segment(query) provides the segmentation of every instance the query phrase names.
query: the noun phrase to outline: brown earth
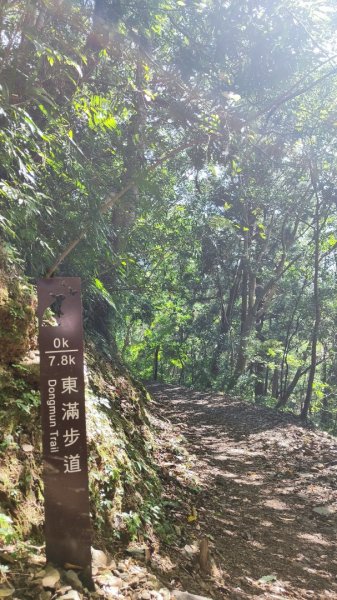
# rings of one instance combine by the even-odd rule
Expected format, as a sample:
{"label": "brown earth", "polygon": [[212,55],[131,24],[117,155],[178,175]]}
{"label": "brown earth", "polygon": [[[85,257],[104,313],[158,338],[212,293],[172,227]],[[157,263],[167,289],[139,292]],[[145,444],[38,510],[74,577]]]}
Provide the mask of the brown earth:
{"label": "brown earth", "polygon": [[[44,589],[42,578],[45,560],[44,545],[36,546],[29,540],[0,548],[0,598],[9,593],[13,600],[46,600],[67,598],[86,599],[165,600],[176,598],[183,600],[197,600],[193,594],[215,600],[245,600],[252,598],[275,600],[337,599],[337,478],[337,444],[336,439],[311,427],[304,427],[296,417],[253,405],[220,394],[200,393],[172,385],[152,384],[147,387],[155,400],[148,407],[156,442],[155,455],[156,471],[162,483],[162,504],[158,506],[158,498],[150,495],[146,501],[151,517],[148,528],[140,529],[135,540],[127,548],[121,543],[112,546],[109,565],[100,568],[96,574],[96,592],[67,588],[68,578],[62,570],[60,581]],[[141,489],[139,482],[130,486],[130,498]],[[143,469],[143,485],[148,485],[149,472]],[[105,549],[103,541],[97,538],[98,549]],[[154,531],[152,526],[156,520],[156,514],[161,515]]]}
{"label": "brown earth", "polygon": [[[157,564],[158,569],[168,582],[177,580],[189,591],[222,599],[266,598],[271,599],[337,599],[337,443],[335,438],[309,427],[304,427],[296,417],[246,403],[220,394],[200,393],[172,385],[152,384],[147,387],[155,400],[153,409],[161,428],[162,446],[159,456],[164,471],[167,506],[172,505],[172,518],[181,523],[175,527],[181,538],[179,543],[165,549],[170,557],[170,564]],[[210,559],[206,572],[200,570],[198,545],[202,539],[209,539]],[[184,438],[192,458],[184,465]],[[168,451],[168,439],[175,439],[175,456]],[[191,485],[195,472],[200,483]],[[184,487],[184,470],[190,485]]]}

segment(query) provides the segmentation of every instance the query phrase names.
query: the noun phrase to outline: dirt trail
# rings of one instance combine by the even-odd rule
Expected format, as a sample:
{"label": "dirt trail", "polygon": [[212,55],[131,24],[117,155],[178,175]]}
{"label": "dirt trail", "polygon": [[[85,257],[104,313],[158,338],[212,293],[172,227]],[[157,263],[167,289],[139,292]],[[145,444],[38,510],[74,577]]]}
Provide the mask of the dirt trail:
{"label": "dirt trail", "polygon": [[[289,599],[337,599],[337,444],[335,438],[309,428],[302,427],[296,418],[221,395],[194,392],[180,387],[152,383],[148,388],[156,402],[155,413],[171,422],[175,431],[181,431],[187,440],[189,451],[196,456],[195,466],[202,484],[202,490],[196,499],[198,521],[190,524],[189,537],[196,540],[207,534],[211,543],[211,552],[217,567],[208,578],[209,594],[216,598],[244,599],[248,598]],[[260,581],[270,575],[271,581]]]}

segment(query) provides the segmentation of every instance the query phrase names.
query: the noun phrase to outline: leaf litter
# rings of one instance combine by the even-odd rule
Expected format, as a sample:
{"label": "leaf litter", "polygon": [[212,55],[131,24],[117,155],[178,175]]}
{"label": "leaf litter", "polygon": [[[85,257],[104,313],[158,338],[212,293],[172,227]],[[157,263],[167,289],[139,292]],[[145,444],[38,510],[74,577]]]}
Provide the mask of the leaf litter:
{"label": "leaf litter", "polygon": [[[202,576],[203,587],[213,599],[243,600],[253,598],[300,600],[337,598],[337,442],[335,438],[310,426],[303,426],[300,420],[292,414],[280,413],[272,409],[253,405],[222,394],[197,392],[181,387],[153,383],[149,389],[155,400],[154,412],[158,418],[165,418],[166,429],[162,433],[164,460],[169,460],[167,452],[169,437],[177,439],[188,448],[191,471],[198,482],[197,493],[192,494],[190,482],[185,480],[178,462],[170,466],[170,479],[166,481],[166,493],[184,500],[182,508],[171,513],[171,519],[181,520],[180,538],[173,549],[165,549],[180,568],[171,570],[171,576],[178,572],[186,588],[201,592],[200,583],[201,577],[196,552],[186,553],[186,546],[194,548],[205,535],[209,540],[211,566],[207,574]],[[185,523],[192,505],[196,508],[197,520]]]}

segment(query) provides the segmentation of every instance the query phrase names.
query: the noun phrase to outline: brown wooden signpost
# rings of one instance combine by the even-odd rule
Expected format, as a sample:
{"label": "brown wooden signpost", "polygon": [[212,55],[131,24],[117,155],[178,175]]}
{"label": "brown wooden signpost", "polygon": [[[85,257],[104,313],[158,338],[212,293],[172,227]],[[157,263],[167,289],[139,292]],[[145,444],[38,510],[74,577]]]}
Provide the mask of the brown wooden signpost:
{"label": "brown wooden signpost", "polygon": [[83,336],[81,294],[81,283],[79,278],[51,278],[38,281],[38,305],[42,415],[44,476],[46,556],[48,561],[60,566],[76,565],[82,568],[87,581],[91,579],[91,531],[89,511],[88,476],[85,411],[83,357]]}

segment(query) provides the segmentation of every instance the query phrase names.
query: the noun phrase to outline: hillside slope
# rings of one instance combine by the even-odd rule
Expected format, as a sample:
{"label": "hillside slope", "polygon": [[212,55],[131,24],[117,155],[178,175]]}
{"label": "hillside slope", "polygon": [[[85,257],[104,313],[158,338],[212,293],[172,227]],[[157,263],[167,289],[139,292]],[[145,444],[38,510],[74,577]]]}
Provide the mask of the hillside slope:
{"label": "hillside slope", "polygon": [[[160,544],[175,537],[174,523],[169,519],[162,497],[163,476],[155,424],[150,422],[150,398],[142,384],[134,379],[120,362],[114,350],[100,345],[94,334],[87,339],[85,361],[87,429],[88,434],[90,506],[93,532],[93,573],[96,592],[86,590],[76,565],[68,565],[66,570],[45,565],[43,523],[43,491],[39,377],[39,358],[35,315],[36,299],[34,288],[4,255],[0,254],[0,488],[0,598],[7,597],[19,600],[48,600],[55,597],[76,600],[83,598],[140,598],[150,590],[153,598],[164,600],[171,597],[170,592],[149,568],[152,556],[159,548]],[[169,452],[171,441],[164,442]],[[140,567],[137,559],[148,564]]]}

